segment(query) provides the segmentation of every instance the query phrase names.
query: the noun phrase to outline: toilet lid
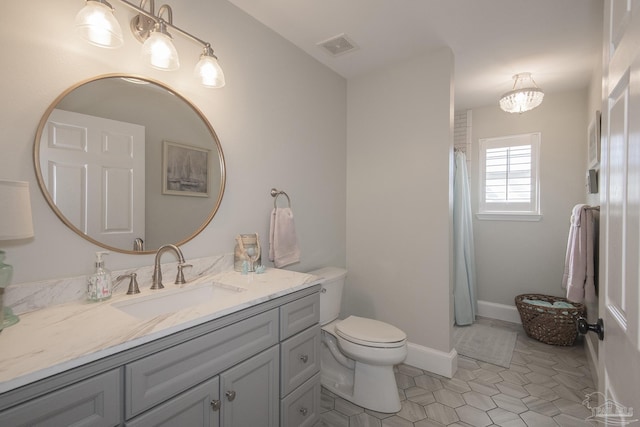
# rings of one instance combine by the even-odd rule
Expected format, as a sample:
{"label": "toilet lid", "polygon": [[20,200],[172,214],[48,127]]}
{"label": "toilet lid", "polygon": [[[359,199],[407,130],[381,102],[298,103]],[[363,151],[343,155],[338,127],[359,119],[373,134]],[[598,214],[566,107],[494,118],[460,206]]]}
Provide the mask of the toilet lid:
{"label": "toilet lid", "polygon": [[393,326],[383,322],[371,319],[352,316],[337,323],[335,328],[336,334],[345,339],[352,342],[373,347],[393,347],[402,345],[406,339],[406,334],[401,330]]}

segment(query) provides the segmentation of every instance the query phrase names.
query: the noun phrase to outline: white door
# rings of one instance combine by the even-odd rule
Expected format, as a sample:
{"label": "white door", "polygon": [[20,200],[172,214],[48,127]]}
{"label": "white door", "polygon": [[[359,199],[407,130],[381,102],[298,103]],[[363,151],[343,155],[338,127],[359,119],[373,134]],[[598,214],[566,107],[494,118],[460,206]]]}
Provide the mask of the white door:
{"label": "white door", "polygon": [[639,278],[640,204],[640,0],[607,0],[605,4],[604,47],[604,95],[602,121],[601,216],[601,264],[599,302],[599,312],[604,321],[604,340],[599,347],[599,391],[603,393],[599,409],[601,415],[594,418],[601,421],[605,418],[608,425],[640,425],[640,357],[640,282]]}
{"label": "white door", "polygon": [[45,184],[55,204],[70,223],[83,233],[94,239],[112,247],[132,249],[134,240],[139,237],[144,240],[145,222],[145,132],[144,126],[55,109],[50,116],[40,142],[40,166]]}

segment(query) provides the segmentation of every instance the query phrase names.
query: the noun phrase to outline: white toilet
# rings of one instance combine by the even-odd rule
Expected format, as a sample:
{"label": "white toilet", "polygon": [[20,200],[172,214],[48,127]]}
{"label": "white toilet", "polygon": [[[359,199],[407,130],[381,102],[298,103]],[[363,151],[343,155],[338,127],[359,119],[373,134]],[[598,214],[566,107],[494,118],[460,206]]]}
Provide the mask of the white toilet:
{"label": "white toilet", "polygon": [[320,322],[322,326],[321,365],[321,383],[326,389],[347,400],[368,409],[385,413],[399,412],[401,406],[393,366],[404,361],[407,355],[406,334],[396,327],[376,320],[353,316],[342,320],[338,319],[346,274],[346,270],[332,267],[328,267],[308,272],[321,278],[322,289],[320,295]]}

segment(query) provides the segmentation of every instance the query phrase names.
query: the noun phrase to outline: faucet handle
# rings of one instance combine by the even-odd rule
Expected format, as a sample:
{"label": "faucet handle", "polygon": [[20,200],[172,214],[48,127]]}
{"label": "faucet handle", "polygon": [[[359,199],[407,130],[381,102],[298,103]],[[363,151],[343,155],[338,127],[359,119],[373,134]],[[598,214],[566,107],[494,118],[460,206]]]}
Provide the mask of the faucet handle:
{"label": "faucet handle", "polygon": [[135,273],[131,273],[129,274],[121,275],[116,278],[116,282],[118,282],[128,277],[130,278],[130,280],[128,290],[126,294],[129,295],[136,294],[140,293],[140,292],[137,280],[137,274]]}
{"label": "faucet handle", "polygon": [[179,263],[177,266],[177,274],[175,282],[175,284],[185,284],[186,282],[185,278],[184,277],[183,269],[186,267],[192,267],[192,264],[183,263]]}

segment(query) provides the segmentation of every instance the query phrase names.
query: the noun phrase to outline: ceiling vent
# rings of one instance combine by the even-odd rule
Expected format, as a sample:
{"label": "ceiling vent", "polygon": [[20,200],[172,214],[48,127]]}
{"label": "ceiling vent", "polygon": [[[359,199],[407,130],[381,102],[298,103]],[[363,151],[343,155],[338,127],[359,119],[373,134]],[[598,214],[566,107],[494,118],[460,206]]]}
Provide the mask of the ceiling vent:
{"label": "ceiling vent", "polygon": [[341,34],[321,42],[316,45],[322,48],[332,56],[336,57],[358,49],[358,46],[345,34]]}

